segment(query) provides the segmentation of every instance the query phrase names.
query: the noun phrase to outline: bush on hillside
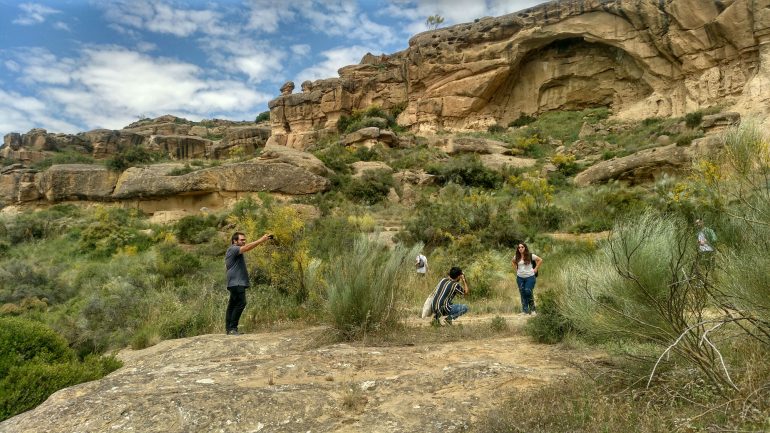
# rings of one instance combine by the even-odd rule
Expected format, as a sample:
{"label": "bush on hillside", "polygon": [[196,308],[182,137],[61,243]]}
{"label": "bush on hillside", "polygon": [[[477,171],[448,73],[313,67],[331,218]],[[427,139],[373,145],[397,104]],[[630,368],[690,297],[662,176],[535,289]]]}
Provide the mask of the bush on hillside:
{"label": "bush on hillside", "polygon": [[347,184],[343,187],[343,193],[352,201],[368,205],[372,205],[384,200],[387,196],[390,190],[394,185],[393,177],[391,172],[387,170],[370,170],[365,172],[358,178],[351,178]]}
{"label": "bush on hillside", "polygon": [[51,329],[42,324],[21,318],[0,318],[0,421],[33,408],[41,403],[57,390],[83,382],[100,378],[121,366],[120,362],[113,358],[103,358],[89,355],[83,362],[79,361],[64,339]]}
{"label": "bush on hillside", "polygon": [[111,158],[106,161],[106,165],[110,170],[121,171],[133,166],[149,164],[162,160],[166,156],[161,153],[155,152],[151,152],[144,148],[139,146],[133,146],[124,149]]}
{"label": "bush on hillside", "polygon": [[217,234],[216,228],[218,224],[217,216],[211,215],[207,216],[191,215],[182,218],[174,224],[174,231],[178,239],[182,242],[192,244],[199,244],[207,242]]}
{"label": "bush on hillside", "polygon": [[450,183],[455,183],[461,185],[493,189],[502,186],[503,178],[501,174],[485,167],[481,162],[478,156],[474,155],[465,155],[440,163],[434,163],[428,166],[427,172],[436,176],[436,180],[442,185]]}

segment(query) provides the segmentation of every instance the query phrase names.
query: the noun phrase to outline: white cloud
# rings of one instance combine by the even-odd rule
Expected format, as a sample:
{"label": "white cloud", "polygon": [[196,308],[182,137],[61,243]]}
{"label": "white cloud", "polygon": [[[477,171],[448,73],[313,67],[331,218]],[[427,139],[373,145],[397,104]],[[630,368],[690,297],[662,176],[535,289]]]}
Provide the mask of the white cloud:
{"label": "white cloud", "polygon": [[166,2],[153,0],[114,0],[100,4],[105,13],[105,17],[115,26],[129,27],[161,34],[169,34],[181,37],[185,37],[198,33],[210,35],[218,35],[226,33],[226,25],[220,22],[222,15],[219,11],[206,9],[196,10],[185,8],[175,8]]}
{"label": "white cloud", "polygon": [[201,41],[202,48],[209,53],[210,61],[218,67],[221,71],[246,75],[250,83],[257,83],[267,80],[275,80],[275,76],[281,72],[283,62],[288,54],[283,50],[272,47],[265,43],[248,39],[209,38]]}
{"label": "white cloud", "polygon": [[65,31],[70,32],[71,30],[67,23],[60,21],[56,21],[53,26],[55,29]]}
{"label": "white cloud", "polygon": [[281,22],[286,22],[294,20],[295,14],[292,10],[289,5],[273,0],[253,0],[248,3],[250,10],[247,28],[268,33],[274,33],[279,29]]}
{"label": "white cloud", "polygon": [[16,94],[0,99],[7,102],[0,103],[0,132],[17,131],[21,128],[43,126],[57,132],[73,132],[77,124],[80,130],[98,128],[120,129],[133,121],[141,114],[153,117],[168,113],[193,118],[200,118],[212,116],[240,118],[251,117],[273,96],[259,92],[242,82],[212,78],[201,68],[192,64],[165,58],[155,58],[142,53],[118,47],[91,47],[83,51],[81,57],[76,59],[45,56],[50,64],[65,65],[58,72],[67,76],[69,81],[45,79],[39,70],[40,62],[21,58],[21,75],[25,76],[31,72],[38,89],[35,97]]}
{"label": "white cloud", "polygon": [[354,64],[358,64],[367,52],[376,53],[380,52],[362,46],[355,46],[351,47],[340,47],[322,52],[321,54],[325,59],[319,63],[303,70],[299,73],[295,81],[300,82],[307,80],[314,80],[326,78],[337,77],[338,71],[341,67]]}
{"label": "white cloud", "polygon": [[18,72],[22,69],[18,62],[11,60],[7,60],[3,62],[5,63],[4,64],[7,69],[12,72]]}
{"label": "white cloud", "polygon": [[34,25],[44,23],[48,15],[61,13],[61,11],[51,8],[41,4],[33,3],[23,3],[18,6],[23,11],[13,22],[14,24],[23,25]]}
{"label": "white cloud", "polygon": [[8,92],[0,88],[0,136],[10,132],[25,132],[31,129],[41,127],[53,132],[66,132],[73,133],[78,132],[78,126],[61,119],[52,116],[47,104],[43,101],[37,98],[25,96],[14,92]]}
{"label": "white cloud", "polygon": [[405,19],[409,22],[404,27],[405,33],[411,35],[428,30],[425,22],[428,16],[439,14],[445,19],[441,27],[468,22],[487,16],[499,16],[515,12],[543,3],[545,0],[490,0],[474,2],[470,2],[463,0],[391,0],[391,4],[383,10],[383,14]]}
{"label": "white cloud", "polygon": [[290,48],[291,50],[295,55],[303,57],[308,55],[309,54],[311,50],[311,46],[307,44],[298,44],[296,45],[292,45]]}

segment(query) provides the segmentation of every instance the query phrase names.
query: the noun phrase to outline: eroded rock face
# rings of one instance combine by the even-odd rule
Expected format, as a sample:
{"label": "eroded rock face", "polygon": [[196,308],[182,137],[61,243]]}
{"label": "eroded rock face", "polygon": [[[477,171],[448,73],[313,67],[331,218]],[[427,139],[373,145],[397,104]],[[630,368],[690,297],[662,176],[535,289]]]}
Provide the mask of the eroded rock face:
{"label": "eroded rock face", "polygon": [[82,200],[103,201],[110,200],[118,176],[116,172],[108,170],[105,166],[82,164],[63,164],[53,166],[36,176],[37,189],[44,198],[51,202],[58,202],[68,200]]}
{"label": "eroded rock face", "polygon": [[417,34],[409,42],[409,49],[390,55],[364,57],[361,64],[341,68],[339,78],[316,81],[303,87],[303,93],[282,95],[270,102],[273,133],[287,136],[283,142],[293,143],[299,137],[322,128],[332,129],[341,115],[376,104],[388,109],[407,104],[397,121],[415,131],[482,129],[492,124],[505,125],[523,114],[531,115],[553,110],[609,106],[621,117],[634,118],[680,116],[700,108],[723,103],[733,104],[737,111],[764,110],[770,98],[770,42],[770,0],[718,2],[707,0],[579,0],[548,3],[520,12]]}
{"label": "eroded rock face", "polygon": [[204,195],[213,193],[272,192],[294,195],[310,194],[326,190],[331,186],[329,180],[322,176],[332,173],[323,163],[312,155],[286,149],[282,151],[275,150],[270,158],[206,168],[184,174],[175,175],[174,170],[185,168],[183,163],[171,163],[129,168],[122,173],[112,171],[101,165],[75,164],[55,165],[42,172],[25,168],[20,164],[5,167],[0,174],[0,206],[40,200],[55,202],[76,200],[99,201],[122,201],[155,200],[176,196]]}

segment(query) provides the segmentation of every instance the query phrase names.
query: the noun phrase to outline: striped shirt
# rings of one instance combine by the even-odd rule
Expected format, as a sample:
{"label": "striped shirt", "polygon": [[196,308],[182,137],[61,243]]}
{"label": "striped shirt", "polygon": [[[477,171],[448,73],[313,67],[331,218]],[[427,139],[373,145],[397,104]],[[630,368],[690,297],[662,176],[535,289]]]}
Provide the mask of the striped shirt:
{"label": "striped shirt", "polygon": [[448,315],[450,311],[450,306],[455,295],[458,294],[464,295],[464,288],[458,283],[449,278],[443,278],[437,285],[433,302],[433,311],[439,313],[439,315]]}

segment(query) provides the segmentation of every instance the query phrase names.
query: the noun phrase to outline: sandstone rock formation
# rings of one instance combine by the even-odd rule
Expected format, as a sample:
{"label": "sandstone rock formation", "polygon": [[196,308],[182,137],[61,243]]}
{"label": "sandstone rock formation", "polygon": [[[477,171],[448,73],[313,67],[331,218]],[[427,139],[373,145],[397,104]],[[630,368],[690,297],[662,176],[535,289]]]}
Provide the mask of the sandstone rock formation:
{"label": "sandstone rock formation", "polygon": [[577,186],[585,186],[613,179],[630,180],[637,183],[653,180],[664,173],[674,172],[690,165],[694,158],[712,151],[719,142],[718,138],[712,135],[696,140],[689,146],[670,145],[643,150],[622,158],[616,158],[598,163],[581,172],[575,177],[574,182]]}
{"label": "sandstone rock formation", "polygon": [[49,133],[43,129],[34,129],[24,134],[10,133],[5,136],[3,145],[0,149],[0,157],[12,161],[20,161],[26,164],[35,163],[53,155],[56,151],[70,151],[83,154],[98,159],[107,159],[124,150],[139,147],[155,152],[160,152],[175,160],[228,158],[235,153],[242,156],[254,155],[257,149],[263,147],[270,136],[270,129],[247,122],[237,122],[217,120],[205,121],[198,124],[173,116],[167,115],[152,119],[144,119],[134,123],[121,130],[97,129],[77,134],[59,134]]}
{"label": "sandstone rock formation", "polygon": [[330,185],[329,180],[316,173],[325,174],[330,171],[312,155],[294,155],[294,159],[287,157],[278,160],[255,160],[206,168],[180,175],[173,175],[173,170],[184,168],[183,164],[177,163],[152,165],[145,167],[132,167],[119,174],[100,165],[76,164],[55,165],[42,172],[24,168],[19,165],[9,167],[0,172],[0,205],[35,202],[40,199],[51,203],[74,200],[107,201],[145,200],[176,196],[193,196],[214,193],[241,192],[273,192],[292,195],[310,194],[326,190]]}
{"label": "sandstone rock formation", "polygon": [[739,112],[761,111],[766,115],[770,90],[770,0],[665,0],[567,0],[548,3],[516,13],[422,33],[412,37],[406,50],[390,55],[366,55],[360,64],[340,68],[340,77],[315,81],[299,94],[283,94],[269,103],[273,133],[285,136],[282,141],[300,147],[308,145],[318,130],[332,130],[340,116],[376,104],[389,109],[405,107],[397,121],[415,132],[423,131],[481,129],[493,124],[504,125],[524,114],[536,114],[551,110],[610,106],[619,117],[636,118],[676,116],[717,104],[730,104]]}

